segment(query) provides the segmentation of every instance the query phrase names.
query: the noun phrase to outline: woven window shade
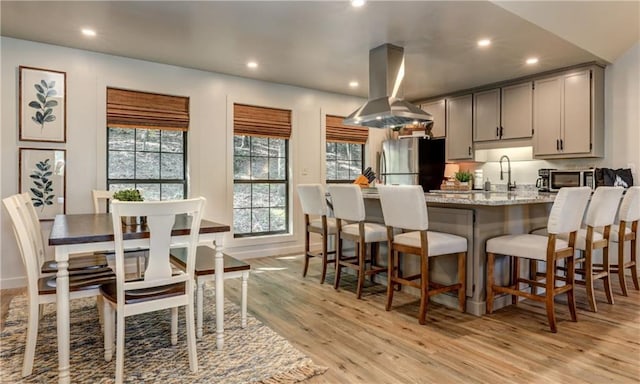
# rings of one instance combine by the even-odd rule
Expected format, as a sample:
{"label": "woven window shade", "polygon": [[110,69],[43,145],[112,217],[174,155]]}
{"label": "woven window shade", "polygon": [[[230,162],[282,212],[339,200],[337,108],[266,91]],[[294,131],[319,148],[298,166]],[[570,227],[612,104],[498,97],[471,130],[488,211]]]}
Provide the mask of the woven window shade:
{"label": "woven window shade", "polygon": [[189,97],[184,97],[167,95],[111,88],[107,88],[107,127],[174,130],[187,131],[189,124]]}
{"label": "woven window shade", "polygon": [[287,110],[238,104],[234,104],[234,135],[241,135],[289,139],[291,135],[291,111]]}
{"label": "woven window shade", "polygon": [[332,142],[340,142],[360,144],[365,144],[368,139],[369,131],[368,127],[344,125],[343,122],[344,117],[330,115],[326,115],[326,140]]}

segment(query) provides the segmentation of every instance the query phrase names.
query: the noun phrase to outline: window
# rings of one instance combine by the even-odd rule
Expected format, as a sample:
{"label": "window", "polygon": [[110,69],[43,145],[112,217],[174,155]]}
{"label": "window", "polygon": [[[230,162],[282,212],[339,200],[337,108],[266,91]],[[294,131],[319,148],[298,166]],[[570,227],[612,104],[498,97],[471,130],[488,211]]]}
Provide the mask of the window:
{"label": "window", "polygon": [[344,117],[330,115],[326,115],[326,183],[341,183],[352,182],[356,177],[362,173],[364,162],[364,145],[368,138],[368,128],[356,126],[347,126],[342,124]]}
{"label": "window", "polygon": [[288,145],[291,128],[291,111],[235,104],[234,109],[234,171],[233,216],[234,237],[249,237],[288,233],[289,229],[289,206]]}
{"label": "window", "polygon": [[326,179],[327,183],[351,182],[363,172],[363,152],[364,144],[330,142],[326,142]]}
{"label": "window", "polygon": [[145,200],[167,200],[182,199],[187,196],[186,156],[187,152],[187,130],[189,123],[189,98],[111,88],[107,88],[107,186],[109,190],[117,190],[133,188],[139,189]]}
{"label": "window", "polygon": [[145,200],[166,200],[183,199],[187,196],[186,169],[186,132],[151,129],[137,129],[109,127],[107,140],[108,144],[107,157],[107,186],[109,190],[118,190],[132,188],[139,189]]}

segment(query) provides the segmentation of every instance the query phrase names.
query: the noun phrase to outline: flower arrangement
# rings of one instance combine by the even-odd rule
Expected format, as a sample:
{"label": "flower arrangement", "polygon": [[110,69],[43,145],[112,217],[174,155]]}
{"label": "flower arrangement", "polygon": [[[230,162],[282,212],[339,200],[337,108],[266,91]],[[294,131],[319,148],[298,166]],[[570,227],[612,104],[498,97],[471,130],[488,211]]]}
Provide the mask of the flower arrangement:
{"label": "flower arrangement", "polygon": [[113,199],[123,201],[144,201],[144,200],[139,191],[140,190],[134,189],[126,189],[115,192],[113,196]]}
{"label": "flower arrangement", "polygon": [[461,182],[467,182],[471,181],[472,177],[472,173],[468,171],[461,170],[461,171],[455,173],[455,179]]}

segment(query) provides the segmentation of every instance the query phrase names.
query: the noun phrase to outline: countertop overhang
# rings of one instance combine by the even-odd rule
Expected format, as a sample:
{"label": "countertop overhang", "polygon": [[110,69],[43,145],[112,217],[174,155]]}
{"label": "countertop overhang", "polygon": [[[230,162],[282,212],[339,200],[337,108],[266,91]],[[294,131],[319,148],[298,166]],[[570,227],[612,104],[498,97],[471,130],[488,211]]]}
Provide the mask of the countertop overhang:
{"label": "countertop overhang", "polygon": [[[483,191],[472,191],[463,193],[455,192],[449,193],[440,191],[436,193],[425,193],[425,199],[427,203],[450,204],[476,206],[480,205],[485,206],[500,206],[526,204],[553,203],[557,194],[551,193],[532,191],[487,192]],[[363,198],[378,199],[379,195],[375,189],[372,188],[363,190]]]}

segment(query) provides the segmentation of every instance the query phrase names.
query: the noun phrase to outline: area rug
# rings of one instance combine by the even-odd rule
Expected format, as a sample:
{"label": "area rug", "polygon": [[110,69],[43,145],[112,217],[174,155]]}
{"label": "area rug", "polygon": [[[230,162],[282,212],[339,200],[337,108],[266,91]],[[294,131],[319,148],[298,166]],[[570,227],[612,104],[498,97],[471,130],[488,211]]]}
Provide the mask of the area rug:
{"label": "area rug", "polygon": [[[238,305],[225,301],[225,342],[223,351],[216,350],[214,291],[208,288],[205,292],[205,311],[203,337],[197,341],[199,371],[194,375],[189,369],[185,327],[184,310],[180,309],[178,343],[175,347],[170,345],[170,310],[128,317],[126,321],[124,370],[126,383],[223,383],[227,384],[246,383],[263,383],[268,384],[295,383],[323,373],[327,368],[317,366],[305,355],[260,321],[249,315],[246,328],[242,329]],[[25,378],[21,377],[24,348],[26,340],[27,300],[25,296],[17,296],[12,301],[4,329],[0,335],[0,383],[50,383],[57,382],[58,357],[57,353],[55,304],[46,305],[44,315],[40,322],[33,374]],[[103,340],[94,298],[72,300],[71,306],[71,383],[113,383],[115,378],[115,352],[111,362],[104,362]]]}

